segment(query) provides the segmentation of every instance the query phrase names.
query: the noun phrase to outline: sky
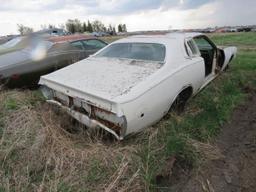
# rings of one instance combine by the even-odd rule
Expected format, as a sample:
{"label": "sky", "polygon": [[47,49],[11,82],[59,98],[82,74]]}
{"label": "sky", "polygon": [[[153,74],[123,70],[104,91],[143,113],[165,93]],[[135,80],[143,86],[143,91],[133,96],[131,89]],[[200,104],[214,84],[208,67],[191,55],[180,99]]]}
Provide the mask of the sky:
{"label": "sky", "polygon": [[111,24],[116,26],[120,23],[126,23],[128,31],[153,30],[200,28],[231,25],[251,25],[256,24],[256,0],[0,0],[0,35],[17,34],[17,24],[22,24],[34,28],[34,30],[40,30],[42,25],[47,25],[51,24],[58,26],[65,23],[68,19],[78,19],[82,21],[93,20],[98,19],[107,25]]}

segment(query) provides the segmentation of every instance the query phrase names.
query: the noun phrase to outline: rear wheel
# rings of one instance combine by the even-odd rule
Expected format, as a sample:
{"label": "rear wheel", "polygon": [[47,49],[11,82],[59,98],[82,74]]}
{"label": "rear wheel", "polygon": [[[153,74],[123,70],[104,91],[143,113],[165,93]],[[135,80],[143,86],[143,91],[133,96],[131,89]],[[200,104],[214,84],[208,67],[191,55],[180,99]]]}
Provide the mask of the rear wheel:
{"label": "rear wheel", "polygon": [[192,89],[193,88],[189,87],[185,89],[176,97],[176,98],[171,107],[171,110],[179,114],[180,114],[185,111],[185,106],[188,100],[192,94]]}

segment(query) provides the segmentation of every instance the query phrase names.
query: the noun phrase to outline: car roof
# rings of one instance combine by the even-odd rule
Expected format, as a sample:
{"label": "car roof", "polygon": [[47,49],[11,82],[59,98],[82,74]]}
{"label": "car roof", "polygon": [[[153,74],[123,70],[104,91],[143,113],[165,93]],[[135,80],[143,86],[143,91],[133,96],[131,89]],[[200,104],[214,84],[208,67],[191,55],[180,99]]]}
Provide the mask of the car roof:
{"label": "car roof", "polygon": [[137,42],[135,41],[142,42],[144,42],[142,41],[155,43],[157,42],[162,43],[166,41],[171,39],[179,41],[184,41],[185,38],[192,38],[197,36],[204,35],[201,33],[197,33],[193,32],[189,33],[184,33],[180,32],[180,33],[175,32],[175,33],[160,34],[152,35],[137,35],[128,37],[117,41],[118,42]]}
{"label": "car roof", "polygon": [[65,36],[59,36],[49,37],[51,38],[47,39],[53,43],[60,43],[67,42],[71,42],[79,40],[90,39],[95,39],[95,37],[87,35],[69,35]]}

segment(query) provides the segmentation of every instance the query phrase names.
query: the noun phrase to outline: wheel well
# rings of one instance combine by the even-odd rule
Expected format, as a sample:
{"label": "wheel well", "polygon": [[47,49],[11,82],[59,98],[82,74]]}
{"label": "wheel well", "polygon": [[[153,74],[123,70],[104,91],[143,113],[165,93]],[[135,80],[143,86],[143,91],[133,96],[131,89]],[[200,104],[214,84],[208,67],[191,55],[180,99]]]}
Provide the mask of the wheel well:
{"label": "wheel well", "polygon": [[178,112],[179,113],[183,112],[184,110],[185,105],[188,99],[192,96],[193,90],[194,89],[190,86],[189,86],[184,89],[177,95],[170,108],[170,110],[174,110]]}
{"label": "wheel well", "polygon": [[180,97],[183,101],[187,101],[191,96],[193,92],[193,88],[190,86],[186,88],[181,91],[178,95],[178,97]]}

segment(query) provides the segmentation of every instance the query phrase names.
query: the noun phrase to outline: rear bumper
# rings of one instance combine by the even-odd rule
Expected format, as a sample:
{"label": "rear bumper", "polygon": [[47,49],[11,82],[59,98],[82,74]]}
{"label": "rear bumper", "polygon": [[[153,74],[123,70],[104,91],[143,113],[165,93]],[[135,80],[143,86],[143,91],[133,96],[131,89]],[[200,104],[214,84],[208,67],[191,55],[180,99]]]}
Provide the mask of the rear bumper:
{"label": "rear bumper", "polygon": [[100,122],[94,119],[92,119],[88,116],[70,108],[63,105],[59,102],[54,100],[47,100],[48,103],[55,105],[59,107],[66,112],[75,119],[81,123],[85,125],[90,128],[95,128],[99,127],[105,130],[113,135],[119,140],[123,140],[123,136],[119,136],[116,132],[106,126]]}

